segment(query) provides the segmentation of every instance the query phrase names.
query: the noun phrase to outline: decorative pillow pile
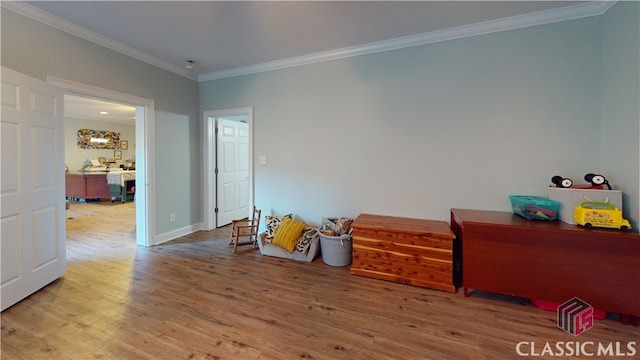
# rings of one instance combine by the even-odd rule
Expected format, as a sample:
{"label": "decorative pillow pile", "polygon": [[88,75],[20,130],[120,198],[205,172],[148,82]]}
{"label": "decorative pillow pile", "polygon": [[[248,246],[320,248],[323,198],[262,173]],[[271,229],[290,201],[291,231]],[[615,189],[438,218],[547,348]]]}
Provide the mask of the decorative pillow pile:
{"label": "decorative pillow pile", "polygon": [[292,219],[294,214],[286,214],[288,215],[276,216],[265,216],[265,243],[272,243],[275,235],[276,231],[284,219],[287,218]]}
{"label": "decorative pillow pile", "polygon": [[278,227],[275,233],[272,243],[276,245],[280,246],[290,252],[291,252],[295,249],[299,239],[305,226],[304,222],[295,221],[290,218],[284,218]]}
{"label": "decorative pillow pile", "polygon": [[296,250],[307,256],[312,241],[319,236],[317,229],[305,226],[302,234],[299,238],[296,245]]}

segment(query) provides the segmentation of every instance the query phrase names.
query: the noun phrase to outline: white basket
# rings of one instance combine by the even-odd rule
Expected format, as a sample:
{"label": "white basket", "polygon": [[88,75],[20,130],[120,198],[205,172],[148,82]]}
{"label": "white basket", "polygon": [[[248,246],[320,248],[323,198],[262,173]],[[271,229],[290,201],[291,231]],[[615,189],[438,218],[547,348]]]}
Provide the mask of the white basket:
{"label": "white basket", "polygon": [[323,262],[328,265],[338,267],[350,265],[352,261],[352,235],[333,236],[329,236],[322,233],[318,232],[320,238],[321,252]]}

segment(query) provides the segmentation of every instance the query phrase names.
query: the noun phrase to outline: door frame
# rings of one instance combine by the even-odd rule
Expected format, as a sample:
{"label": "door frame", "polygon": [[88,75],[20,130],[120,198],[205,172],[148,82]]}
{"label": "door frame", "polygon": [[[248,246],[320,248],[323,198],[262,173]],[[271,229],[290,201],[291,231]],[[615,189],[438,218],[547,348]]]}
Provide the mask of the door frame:
{"label": "door frame", "polygon": [[203,116],[204,120],[204,127],[202,143],[204,144],[202,157],[203,159],[203,223],[203,230],[209,231],[217,227],[215,210],[217,201],[216,190],[217,185],[216,182],[217,178],[215,172],[217,154],[215,129],[217,117],[244,115],[248,117],[249,139],[249,209],[252,209],[254,204],[254,139],[253,132],[254,124],[253,107],[245,107],[205,111]]}
{"label": "door frame", "polygon": [[135,106],[136,110],[136,148],[135,152],[136,158],[136,196],[135,200],[136,214],[136,244],[142,246],[150,246],[155,245],[155,213],[154,209],[155,199],[155,155],[154,148],[155,140],[154,120],[155,110],[155,101],[107,89],[97,87],[51,76],[47,76],[47,82],[62,89],[65,94],[88,97]]}

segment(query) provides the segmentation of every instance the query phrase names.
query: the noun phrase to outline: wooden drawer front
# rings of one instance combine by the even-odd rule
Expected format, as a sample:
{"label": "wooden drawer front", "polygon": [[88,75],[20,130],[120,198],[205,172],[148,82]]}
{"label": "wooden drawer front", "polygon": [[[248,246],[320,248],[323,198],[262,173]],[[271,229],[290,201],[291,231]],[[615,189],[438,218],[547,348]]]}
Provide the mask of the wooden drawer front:
{"label": "wooden drawer front", "polygon": [[440,253],[445,252],[449,253],[448,259],[451,260],[452,242],[451,238],[445,238],[435,235],[427,233],[423,234],[412,234],[381,230],[359,229],[354,229],[354,237],[358,237],[361,241],[366,242],[368,246],[379,248],[381,250],[387,250],[394,251],[397,249],[431,249],[431,251]]}
{"label": "wooden drawer front", "polygon": [[449,239],[444,239],[430,236],[430,234],[421,235],[411,234],[395,233],[386,231],[362,229],[358,229],[354,231],[353,245],[361,245],[372,250],[416,256],[437,260],[442,260],[451,262],[453,242]]}
{"label": "wooden drawer front", "polygon": [[455,292],[452,276],[452,240],[430,236],[431,234],[422,235],[397,233],[377,230],[355,229],[353,240],[353,259],[351,273],[358,275],[442,290],[451,292]]}

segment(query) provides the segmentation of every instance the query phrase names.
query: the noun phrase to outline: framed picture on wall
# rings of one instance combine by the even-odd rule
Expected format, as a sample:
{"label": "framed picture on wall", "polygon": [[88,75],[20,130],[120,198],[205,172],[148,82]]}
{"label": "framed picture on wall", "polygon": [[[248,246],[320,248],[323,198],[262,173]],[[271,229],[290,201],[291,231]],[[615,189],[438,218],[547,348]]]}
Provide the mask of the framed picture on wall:
{"label": "framed picture on wall", "polygon": [[122,158],[122,151],[120,150],[115,150],[114,153],[114,159],[117,160],[121,160]]}
{"label": "framed picture on wall", "polygon": [[121,140],[120,142],[120,146],[121,150],[128,150],[128,141],[126,140]]}

